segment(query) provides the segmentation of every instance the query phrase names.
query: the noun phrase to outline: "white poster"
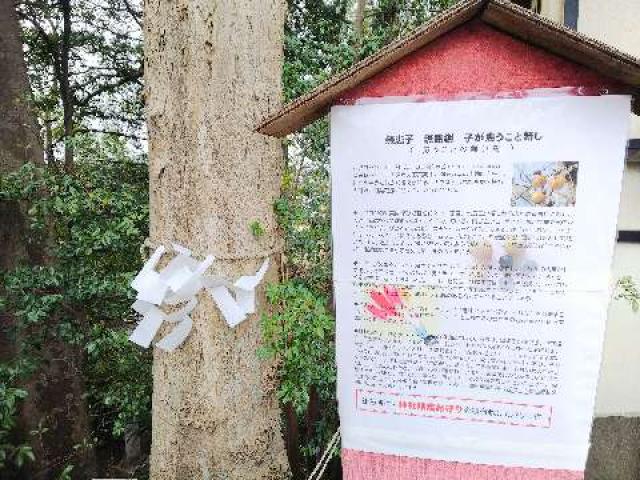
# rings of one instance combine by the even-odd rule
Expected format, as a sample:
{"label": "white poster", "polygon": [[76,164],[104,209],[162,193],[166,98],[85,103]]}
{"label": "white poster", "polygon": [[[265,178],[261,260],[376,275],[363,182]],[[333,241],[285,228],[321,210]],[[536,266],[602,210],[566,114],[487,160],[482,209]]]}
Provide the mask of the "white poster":
{"label": "white poster", "polygon": [[338,391],[343,448],[431,459],[496,465],[583,470],[586,460],[611,282],[610,272],[627,135],[630,98],[626,96],[568,97],[340,106],[331,110],[331,138],[335,293],[337,312]]}

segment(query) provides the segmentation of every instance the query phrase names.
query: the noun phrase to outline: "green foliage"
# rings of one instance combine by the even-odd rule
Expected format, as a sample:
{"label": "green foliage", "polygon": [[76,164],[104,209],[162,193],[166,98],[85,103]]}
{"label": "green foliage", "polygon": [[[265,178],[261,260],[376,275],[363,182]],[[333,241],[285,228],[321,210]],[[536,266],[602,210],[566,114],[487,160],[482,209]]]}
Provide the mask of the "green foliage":
{"label": "green foliage", "polygon": [[335,431],[338,419],[335,397],[336,382],[334,318],[327,305],[328,299],[298,281],[291,280],[280,284],[268,285],[266,291],[267,299],[272,308],[272,313],[262,315],[263,345],[259,352],[265,358],[277,360],[280,383],[277,392],[279,400],[286,410],[292,410],[296,418],[286,417],[286,424],[289,431],[295,433],[304,461],[302,465],[292,465],[293,471],[310,473],[327,442]]}
{"label": "green foliage", "polygon": [[268,301],[274,308],[273,314],[262,314],[262,324],[264,343],[260,353],[269,358],[277,358],[280,366],[281,382],[278,392],[279,399],[284,404],[291,404],[299,415],[305,412],[309,402],[309,393],[313,387],[318,388],[321,396],[327,399],[333,398],[335,390],[334,339],[334,319],[327,307],[327,298],[317,294],[302,284],[294,281],[289,281],[284,283],[268,286],[266,293]]}
{"label": "green foliage", "polygon": [[406,34],[426,21],[432,16],[454,4],[458,0],[378,0],[375,7],[370,10],[365,27],[366,33],[360,57],[367,56],[397,38]]}
{"label": "green foliage", "polygon": [[293,99],[311,89],[334,74],[349,66],[355,57],[351,47],[351,24],[347,17],[353,0],[289,0],[287,21],[285,25],[285,59],[283,67],[283,81],[286,100]]}
{"label": "green foliage", "polygon": [[141,430],[148,429],[151,423],[151,396],[152,392],[151,375],[151,352],[142,350],[128,340],[128,333],[120,329],[111,329],[95,324],[90,335],[91,340],[87,343],[88,363],[88,376],[93,380],[89,386],[89,391],[92,402],[90,407],[95,419],[96,430],[104,437],[111,435],[115,438],[122,438],[128,425],[137,424]]}
{"label": "green foliage", "polygon": [[21,368],[4,364],[0,364],[0,471],[8,466],[9,464],[19,469],[26,463],[35,459],[32,449],[28,444],[24,443],[15,444],[12,437],[13,432],[17,421],[19,402],[27,396],[27,392],[23,389],[17,387],[18,381],[21,375]]}
{"label": "green foliage", "polygon": [[251,232],[255,239],[259,239],[264,236],[265,232],[263,225],[257,220],[254,220],[249,226],[249,228]]}
{"label": "green foliage", "polygon": [[[124,424],[136,423],[147,429],[150,423],[151,388],[150,355],[139,351],[127,341],[127,330],[134,320],[130,307],[134,297],[128,284],[141,265],[140,247],[148,233],[148,203],[147,168],[141,159],[131,160],[126,144],[118,139],[80,136],[76,140],[77,161],[73,171],[63,172],[51,167],[38,167],[30,163],[13,173],[0,178],[0,201],[14,200],[23,205],[28,225],[27,244],[42,255],[42,262],[19,265],[14,271],[2,272],[4,284],[4,305],[18,319],[13,334],[19,342],[20,360],[35,367],[50,341],[62,341],[86,348],[85,382],[88,388],[90,406],[98,437],[105,441],[123,436]],[[4,396],[14,392],[5,388]]]}
{"label": "green foliage", "polygon": [[[38,324],[54,315],[59,315],[58,333],[87,334],[89,322],[74,324],[80,317],[98,320],[100,324],[119,324],[131,301],[131,294],[128,283],[140,262],[139,246],[147,234],[148,209],[147,205],[146,166],[124,160],[104,163],[80,163],[72,174],[64,174],[52,169],[40,168],[30,164],[0,180],[0,200],[18,200],[27,206],[30,235],[27,242],[44,246],[46,257],[52,260],[41,265],[20,267],[6,276],[5,280],[12,306],[20,318],[27,324]],[[69,341],[80,340],[69,337]]]}
{"label": "green foliage", "polygon": [[287,263],[285,277],[298,279],[320,294],[328,296],[331,292],[331,229],[328,148],[328,123],[324,120],[311,125],[301,134],[292,138],[290,148],[298,152],[298,156],[288,156],[282,182],[282,196],[276,201],[275,208],[279,223],[285,237]]}
{"label": "green foliage", "polygon": [[625,276],[618,280],[617,285],[616,293],[614,298],[617,300],[625,300],[629,302],[634,313],[640,312],[640,290],[634,281],[630,276]]}
{"label": "green foliage", "polygon": [[65,465],[59,474],[56,478],[56,480],[72,480],[72,472],[74,468],[74,465],[70,464],[66,465]]}

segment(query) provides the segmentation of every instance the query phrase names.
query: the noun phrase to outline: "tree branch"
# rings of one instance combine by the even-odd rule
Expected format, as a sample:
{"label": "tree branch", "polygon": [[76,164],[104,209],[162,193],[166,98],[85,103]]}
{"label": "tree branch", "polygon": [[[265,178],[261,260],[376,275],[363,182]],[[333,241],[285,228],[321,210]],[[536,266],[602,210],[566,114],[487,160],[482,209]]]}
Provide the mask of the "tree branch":
{"label": "tree branch", "polygon": [[107,130],[92,128],[81,128],[76,130],[79,133],[94,133],[110,135],[139,141],[141,140],[145,140],[147,139],[134,134],[130,134],[113,130]]}
{"label": "tree branch", "polygon": [[122,76],[119,81],[112,83],[102,85],[92,92],[88,94],[82,99],[75,102],[79,106],[86,106],[92,99],[101,95],[104,93],[112,92],[122,86],[128,83],[137,81],[139,79],[143,77],[143,67],[139,69],[131,72],[127,75]]}
{"label": "tree branch", "polygon": [[142,29],[143,28],[142,21],[142,17],[140,12],[135,10],[128,0],[122,0],[125,7],[125,8],[132,18],[135,23]]}

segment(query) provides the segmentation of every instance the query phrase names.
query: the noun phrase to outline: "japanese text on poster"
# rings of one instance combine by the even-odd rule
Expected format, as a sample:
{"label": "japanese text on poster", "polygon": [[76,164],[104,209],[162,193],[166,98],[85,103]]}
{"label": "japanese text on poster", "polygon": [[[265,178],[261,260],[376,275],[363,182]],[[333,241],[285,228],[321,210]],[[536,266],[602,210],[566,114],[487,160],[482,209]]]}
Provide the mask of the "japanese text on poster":
{"label": "japanese text on poster", "polygon": [[338,388],[344,448],[432,459],[499,465],[584,470],[606,317],[630,99],[625,96],[608,96],[334,106],[331,115],[331,137],[335,292],[337,312]]}

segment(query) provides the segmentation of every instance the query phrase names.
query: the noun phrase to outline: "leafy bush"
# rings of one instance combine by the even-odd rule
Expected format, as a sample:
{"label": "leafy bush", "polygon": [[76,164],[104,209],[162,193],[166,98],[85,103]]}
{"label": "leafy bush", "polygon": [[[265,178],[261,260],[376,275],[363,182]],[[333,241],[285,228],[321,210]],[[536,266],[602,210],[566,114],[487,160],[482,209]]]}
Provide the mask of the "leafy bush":
{"label": "leafy bush", "polygon": [[[85,354],[85,382],[96,434],[103,443],[123,438],[124,426],[132,423],[148,429],[150,422],[151,394],[150,355],[141,352],[127,342],[127,332],[134,321],[130,306],[133,300],[129,282],[142,263],[140,248],[148,233],[148,203],[147,168],[143,158],[132,160],[125,143],[117,139],[92,137],[76,138],[76,164],[72,172],[61,172],[50,166],[27,165],[15,172],[0,178],[0,201],[16,200],[25,208],[28,229],[27,245],[39,251],[42,257],[40,264],[25,264],[3,274],[5,297],[2,302],[17,320],[13,335],[19,343],[17,347],[21,360],[37,365],[49,342],[56,341],[74,345]],[[9,403],[4,402],[5,416],[15,416],[15,402],[24,395],[23,390],[10,388],[2,383],[2,394]],[[13,427],[8,421],[3,428]]]}
{"label": "leafy bush", "polygon": [[294,281],[268,286],[266,292],[268,302],[275,308],[273,314],[263,314],[262,321],[264,344],[261,350],[262,355],[278,359],[280,365],[281,381],[278,393],[279,400],[285,404],[291,404],[299,415],[304,413],[308,407],[310,392],[315,386],[323,399],[329,401],[334,397],[336,372],[334,360],[334,319],[327,307],[327,297],[320,296],[302,284]]}
{"label": "leafy bush", "polygon": [[91,402],[90,407],[96,420],[95,429],[104,436],[111,435],[115,438],[122,438],[127,426],[135,425],[140,430],[147,430],[151,423],[151,396],[152,392],[151,375],[151,351],[142,350],[128,340],[128,332],[121,329],[112,329],[99,325],[93,327],[87,347],[88,359],[88,375],[92,380],[89,386]]}
{"label": "leafy bush", "polygon": [[16,445],[12,436],[14,430],[17,422],[19,402],[26,397],[27,393],[24,389],[16,387],[21,371],[20,367],[4,364],[0,364],[0,470],[7,468],[8,464],[17,468],[19,468],[28,461],[34,461],[34,455],[31,447],[25,443],[20,443]]}
{"label": "leafy bush", "polygon": [[[294,473],[299,470],[308,474],[325,445],[337,427],[337,412],[335,399],[336,375],[335,357],[334,318],[327,306],[327,299],[298,281],[292,280],[268,286],[266,291],[267,299],[272,307],[272,313],[262,315],[262,325],[264,344],[260,352],[264,357],[277,359],[279,365],[280,383],[277,393],[280,401],[291,414],[285,415],[289,438],[294,436],[305,460],[302,465],[291,465]],[[290,459],[296,458],[296,454],[290,453]]]}

